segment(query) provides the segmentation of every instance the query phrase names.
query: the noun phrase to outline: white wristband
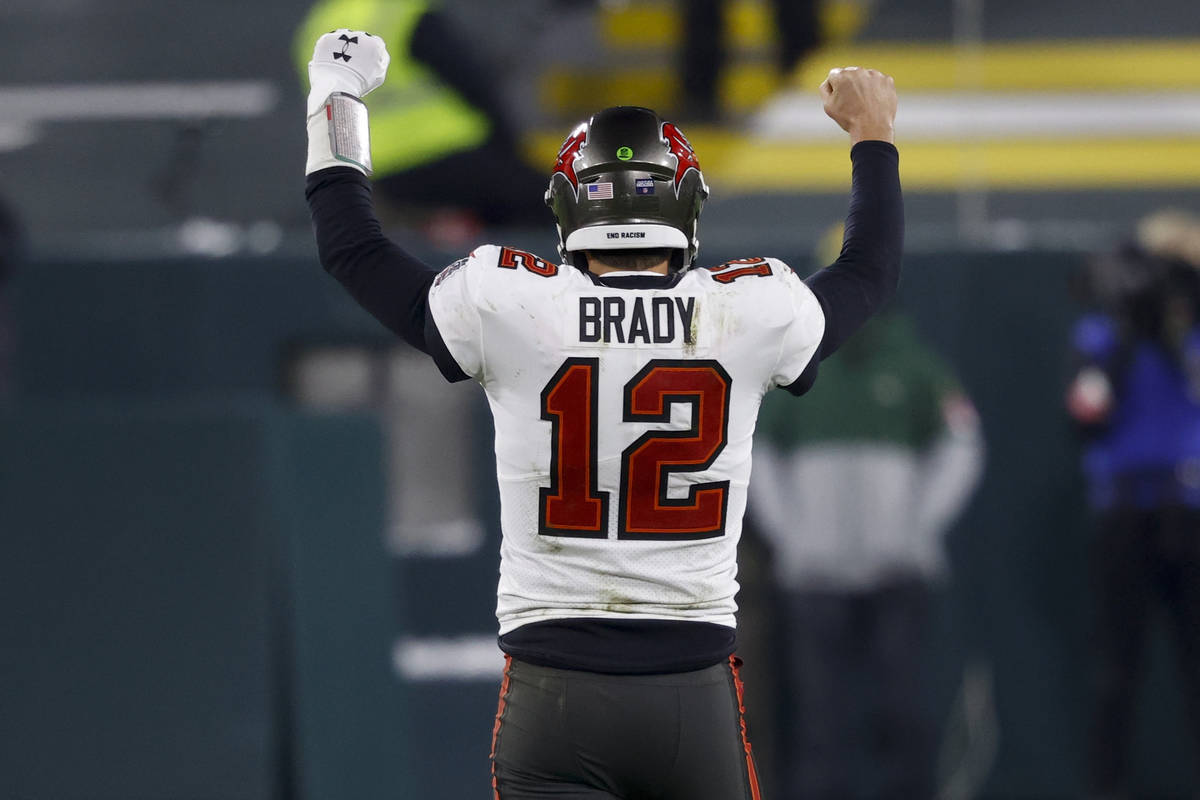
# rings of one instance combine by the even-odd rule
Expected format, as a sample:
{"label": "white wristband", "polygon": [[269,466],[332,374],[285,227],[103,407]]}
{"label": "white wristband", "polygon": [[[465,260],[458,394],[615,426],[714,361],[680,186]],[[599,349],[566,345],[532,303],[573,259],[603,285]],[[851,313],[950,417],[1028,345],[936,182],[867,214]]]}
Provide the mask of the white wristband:
{"label": "white wristband", "polygon": [[349,166],[357,169],[368,176],[372,174],[368,114],[365,104],[358,98],[342,92],[333,92],[307,121],[308,143],[306,174],[330,167]]}

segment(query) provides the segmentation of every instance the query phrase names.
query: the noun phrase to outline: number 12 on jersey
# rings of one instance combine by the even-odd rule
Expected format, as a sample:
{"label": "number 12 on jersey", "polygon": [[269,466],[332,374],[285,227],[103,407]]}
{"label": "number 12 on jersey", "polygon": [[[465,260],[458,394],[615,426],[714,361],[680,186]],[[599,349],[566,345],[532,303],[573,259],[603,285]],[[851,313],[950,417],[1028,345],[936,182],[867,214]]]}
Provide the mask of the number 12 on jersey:
{"label": "number 12 on jersey", "polygon": [[[729,481],[690,484],[685,497],[668,497],[668,480],[671,475],[708,470],[726,445],[731,379],[718,361],[654,359],[623,386],[623,423],[670,422],[674,406],[689,405],[692,411],[688,429],[650,429],[622,451],[616,529],[618,538],[647,540],[712,538],[724,535]],[[598,388],[599,358],[568,358],[541,392],[541,418],[551,422],[550,486],[541,488],[539,502],[539,534],[606,539],[609,530],[610,492],[598,490]]]}

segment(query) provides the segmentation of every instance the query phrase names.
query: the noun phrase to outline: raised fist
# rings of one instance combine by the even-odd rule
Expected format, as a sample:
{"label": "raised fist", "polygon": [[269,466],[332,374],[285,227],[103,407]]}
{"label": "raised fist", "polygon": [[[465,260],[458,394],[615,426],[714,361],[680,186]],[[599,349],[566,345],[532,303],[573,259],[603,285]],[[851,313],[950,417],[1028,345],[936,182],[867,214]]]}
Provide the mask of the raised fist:
{"label": "raised fist", "polygon": [[878,140],[893,142],[894,138],[893,124],[897,108],[897,96],[893,79],[889,76],[876,70],[856,67],[832,69],[820,87],[825,113],[850,134],[853,143],[865,140]]}
{"label": "raised fist", "polygon": [[307,112],[309,116],[318,111],[332,92],[343,92],[360,98],[383,84],[390,58],[383,40],[366,32],[347,29],[337,29],[318,38],[308,69],[311,89],[308,97]]}

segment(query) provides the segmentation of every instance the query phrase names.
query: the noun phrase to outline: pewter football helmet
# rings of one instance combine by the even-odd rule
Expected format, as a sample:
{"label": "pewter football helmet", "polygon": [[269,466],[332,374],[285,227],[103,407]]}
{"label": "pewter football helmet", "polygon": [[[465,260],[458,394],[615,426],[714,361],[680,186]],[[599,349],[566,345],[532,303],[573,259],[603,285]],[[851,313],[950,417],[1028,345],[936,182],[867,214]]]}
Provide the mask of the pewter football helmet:
{"label": "pewter football helmet", "polygon": [[577,254],[582,250],[672,248],[680,252],[671,262],[673,269],[687,269],[693,264],[698,248],[697,221],[709,192],[691,144],[674,124],[663,120],[652,110],[639,107],[624,106],[604,109],[574,129],[560,148],[545,198],[556,219],[560,238],[559,251],[562,262],[582,267],[586,261]]}

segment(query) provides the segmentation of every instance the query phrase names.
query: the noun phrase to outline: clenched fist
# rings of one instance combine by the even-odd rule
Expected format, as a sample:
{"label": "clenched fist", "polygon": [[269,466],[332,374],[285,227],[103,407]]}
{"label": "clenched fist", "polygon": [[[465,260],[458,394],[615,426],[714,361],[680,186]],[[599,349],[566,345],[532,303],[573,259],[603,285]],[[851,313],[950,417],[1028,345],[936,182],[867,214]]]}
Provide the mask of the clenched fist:
{"label": "clenched fist", "polygon": [[307,114],[311,116],[319,110],[332,92],[343,92],[359,99],[381,85],[384,81],[390,58],[383,40],[366,32],[347,29],[338,29],[318,37],[308,69],[311,88],[307,104]]}
{"label": "clenched fist", "polygon": [[893,79],[889,76],[876,70],[856,67],[832,69],[820,87],[825,113],[850,134],[852,143],[868,140],[894,141],[894,120],[897,108],[897,96]]}

